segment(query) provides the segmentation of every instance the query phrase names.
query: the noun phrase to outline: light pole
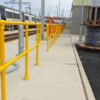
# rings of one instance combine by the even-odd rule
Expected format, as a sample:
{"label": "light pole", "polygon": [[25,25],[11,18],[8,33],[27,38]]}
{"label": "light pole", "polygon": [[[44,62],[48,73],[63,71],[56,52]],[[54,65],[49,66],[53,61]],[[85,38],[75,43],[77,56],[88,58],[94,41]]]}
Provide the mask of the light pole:
{"label": "light pole", "polygon": [[[21,54],[24,50],[24,35],[23,26],[21,25],[19,25],[19,42],[18,40],[19,48],[19,54]],[[23,20],[22,15],[22,0],[19,0],[19,9],[20,21],[22,21]]]}
{"label": "light pole", "polygon": [[49,17],[52,9],[50,7],[49,13],[48,11],[48,15]]}
{"label": "light pole", "polygon": [[[21,54],[24,50],[24,34],[23,25],[19,25],[18,29],[19,28],[18,32],[19,30],[18,34],[19,33],[18,45],[19,47],[19,54]],[[14,2],[17,0],[12,0],[9,2],[3,2],[6,4],[18,4],[19,6],[19,13],[20,19],[18,20],[23,21],[22,12],[22,4],[26,4],[24,5],[29,4],[30,7],[30,2],[24,2],[21,0],[18,1],[20,2]]]}
{"label": "light pole", "polygon": [[59,1],[59,18],[60,16],[60,7],[61,3],[60,5],[60,0]]}
{"label": "light pole", "polygon": [[59,13],[58,9],[59,10],[57,5],[57,18],[58,16],[58,11]]}
{"label": "light pole", "polygon": [[62,11],[60,12],[62,12],[61,16],[64,17],[64,9],[62,9]]}
{"label": "light pole", "polygon": [[81,20],[80,29],[79,42],[82,43],[83,30],[83,26],[84,14],[84,0],[82,0],[82,4],[81,11],[82,12],[81,15]]}
{"label": "light pole", "polygon": [[45,24],[45,19],[44,21],[45,17],[45,0],[41,0],[41,16],[42,28],[42,39],[44,40],[45,35],[44,37],[45,30],[45,26],[44,28]]}
{"label": "light pole", "polygon": [[64,23],[64,9],[62,9],[62,23]]}

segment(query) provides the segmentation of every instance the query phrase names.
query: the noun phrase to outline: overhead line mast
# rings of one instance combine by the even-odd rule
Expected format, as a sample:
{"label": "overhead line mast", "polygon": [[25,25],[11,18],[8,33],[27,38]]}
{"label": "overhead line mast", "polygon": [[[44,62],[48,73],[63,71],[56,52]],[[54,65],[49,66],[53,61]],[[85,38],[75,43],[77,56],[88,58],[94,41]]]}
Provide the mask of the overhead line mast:
{"label": "overhead line mast", "polygon": [[[23,26],[21,25],[19,25],[19,38],[18,42],[19,50],[19,54],[21,54],[24,50],[24,33]],[[29,2],[24,2],[21,0],[18,1],[20,2],[16,2],[16,0],[12,0],[9,2],[3,2],[6,4],[18,4],[19,5],[19,9],[20,21],[23,21],[22,12],[22,4],[29,4],[30,9],[31,7],[31,3]],[[31,13],[31,8],[30,10],[30,15]]]}

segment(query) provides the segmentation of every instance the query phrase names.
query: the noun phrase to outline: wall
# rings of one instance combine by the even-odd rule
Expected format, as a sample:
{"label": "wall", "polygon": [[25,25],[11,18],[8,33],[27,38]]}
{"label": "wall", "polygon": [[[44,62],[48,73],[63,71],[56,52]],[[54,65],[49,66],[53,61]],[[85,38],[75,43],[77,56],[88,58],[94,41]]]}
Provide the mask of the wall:
{"label": "wall", "polygon": [[[80,33],[80,29],[81,19],[81,15],[82,9],[81,11],[81,6],[74,6],[72,9],[71,23],[71,27],[70,25],[71,30],[71,34],[79,34]],[[86,18],[86,13],[87,15],[86,10],[87,12],[86,8],[87,8],[85,5],[84,10],[84,21]],[[85,27],[83,25],[83,35],[85,32]]]}
{"label": "wall", "polygon": [[70,28],[70,18],[65,18],[64,23],[65,21],[65,28],[69,30]]}

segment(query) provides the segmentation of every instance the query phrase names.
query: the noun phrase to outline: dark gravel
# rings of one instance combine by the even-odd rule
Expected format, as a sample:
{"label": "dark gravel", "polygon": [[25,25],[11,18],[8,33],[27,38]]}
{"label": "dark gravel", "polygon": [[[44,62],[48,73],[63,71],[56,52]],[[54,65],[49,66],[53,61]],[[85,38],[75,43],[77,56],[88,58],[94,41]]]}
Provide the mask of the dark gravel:
{"label": "dark gravel", "polygon": [[80,48],[77,44],[76,46],[77,50],[79,54],[81,60],[86,73],[89,81],[94,93],[96,100],[100,100],[100,51],[97,51],[85,49]]}

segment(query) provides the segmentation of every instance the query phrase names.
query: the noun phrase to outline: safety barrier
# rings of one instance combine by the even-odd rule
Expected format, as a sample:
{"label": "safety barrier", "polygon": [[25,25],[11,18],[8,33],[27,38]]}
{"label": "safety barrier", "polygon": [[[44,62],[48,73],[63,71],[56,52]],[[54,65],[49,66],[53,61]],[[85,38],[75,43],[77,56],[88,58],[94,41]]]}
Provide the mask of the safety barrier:
{"label": "safety barrier", "polygon": [[[28,56],[29,52],[30,52],[34,49],[36,48],[36,65],[40,64],[39,63],[39,47],[41,43],[41,25],[40,23],[36,23],[22,22],[16,22],[4,21],[0,21],[0,66],[1,82],[1,92],[2,100],[6,100],[6,70],[9,66],[13,64],[17,61],[24,56],[25,56],[25,74],[24,79],[27,80],[29,79],[28,62]],[[24,25],[25,27],[25,51],[21,54],[11,60],[6,63],[5,62],[5,44],[4,37],[5,31],[4,33],[5,25]],[[36,34],[36,43],[32,46],[34,47],[30,48],[28,46],[28,37],[29,29],[29,25],[36,25],[36,31],[37,29]]]}
{"label": "safety barrier", "polygon": [[47,24],[46,27],[46,33],[47,47],[47,51],[49,51],[49,47],[50,49],[55,42],[62,32],[64,28],[64,25],[60,24]]}

